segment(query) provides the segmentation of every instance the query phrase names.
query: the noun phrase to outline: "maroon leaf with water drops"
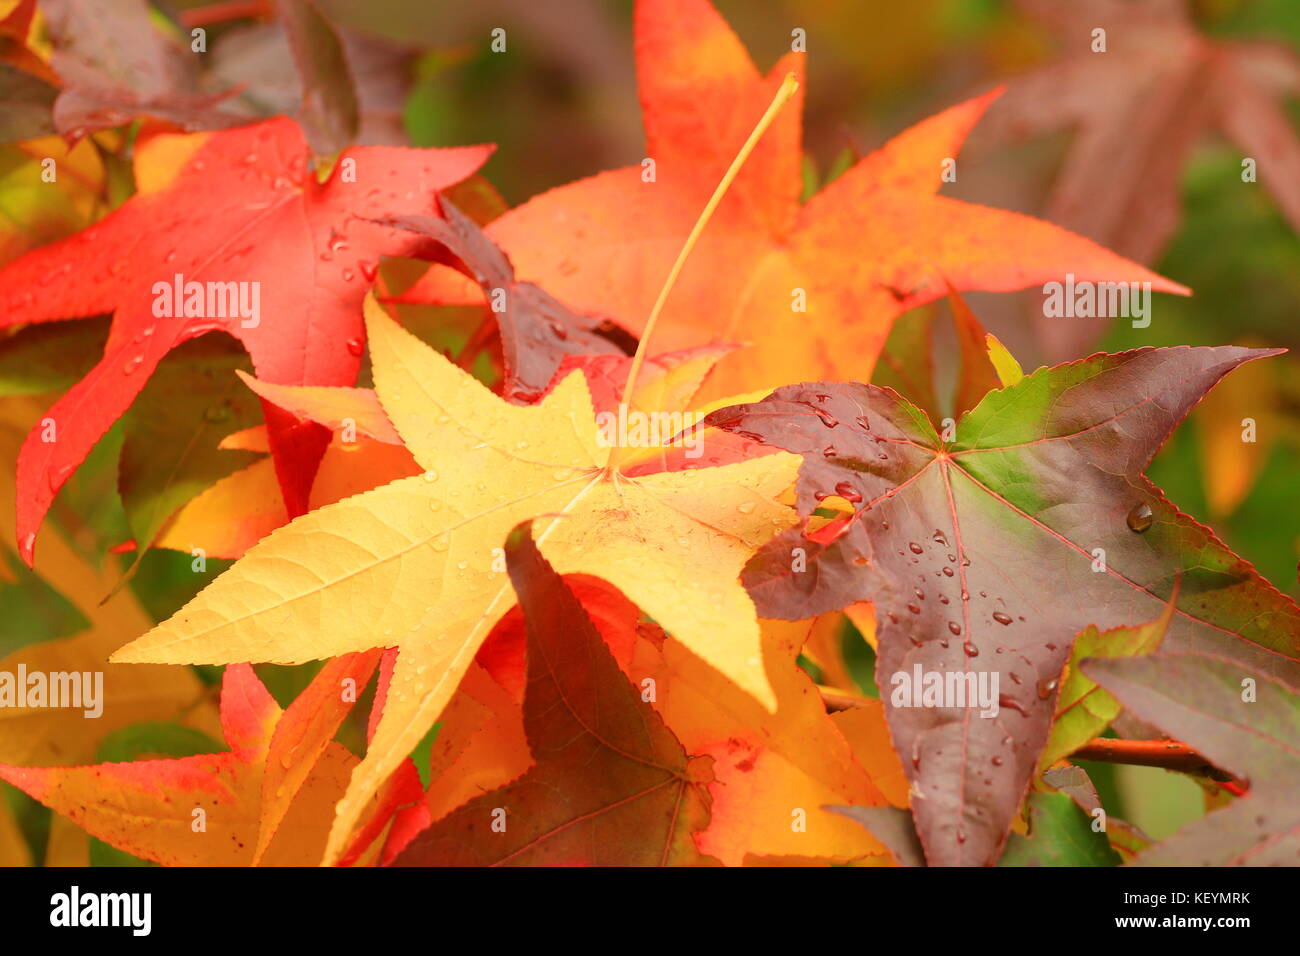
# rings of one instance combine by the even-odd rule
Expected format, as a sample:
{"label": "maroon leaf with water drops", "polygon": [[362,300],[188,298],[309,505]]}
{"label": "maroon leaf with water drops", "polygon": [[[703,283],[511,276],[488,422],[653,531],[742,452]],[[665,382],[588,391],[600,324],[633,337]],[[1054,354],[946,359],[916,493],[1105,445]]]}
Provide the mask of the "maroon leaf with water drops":
{"label": "maroon leaf with water drops", "polygon": [[[137,193],[104,220],[71,237],[36,249],[0,270],[0,327],[114,312],[114,320],[102,360],[48,411],[44,422],[29,435],[19,457],[17,533],[23,557],[30,563],[37,531],[57,491],[94,444],[133,401],[163,356],[182,342],[210,331],[224,331],[240,340],[250,354],[258,379],[279,384],[352,385],[364,350],[362,300],[374,281],[380,255],[405,255],[420,241],[408,232],[366,221],[394,214],[435,214],[437,191],[471,174],[487,157],[491,148],[425,149],[358,147],[344,151],[325,183],[308,166],[307,144],[294,121],[279,119],[235,130],[191,135],[158,134],[136,148]],[[329,431],[264,403],[271,449],[289,513],[304,512],[315,467],[329,439]]]}
{"label": "maroon leaf with water drops", "polygon": [[521,404],[538,401],[566,356],[597,354],[630,355],[636,350],[637,338],[610,320],[590,317],[574,312],[534,283],[516,281],[514,269],[505,253],[469,218],[444,196],[440,200],[443,217],[396,217],[382,221],[382,225],[398,227],[431,241],[413,254],[436,260],[446,258],[448,253],[482,288],[498,324],[502,340],[505,375],[503,398]]}
{"label": "maroon leaf with water drops", "polygon": [[[892,736],[914,788],[912,807],[930,864],[987,864],[996,860],[1046,739],[1059,677],[1074,634],[1091,624],[1103,629],[1153,619],[1182,579],[1165,647],[1211,651],[1294,681],[1300,672],[1300,609],[1197,522],[1180,512],[1142,473],[1173,428],[1219,379],[1245,361],[1276,353],[1265,350],[1184,347],[1103,354],[1035,373],[989,395],[958,422],[954,441],[943,443],[925,414],[890,389],[870,385],[819,383],[785,386],[760,402],[717,410],[706,423],[803,455],[796,502],[805,517],[832,495],[852,503],[853,514],[812,531],[795,529],[770,542],[748,565],[743,578],[762,616],[801,619],[863,600],[875,602],[878,627],[877,682],[886,700]],[[905,692],[919,667],[921,676],[940,674],[951,696],[958,686],[983,690],[996,716],[980,717],[982,707],[930,706]]]}
{"label": "maroon leaf with water drops", "polygon": [[1294,798],[1300,785],[1300,695],[1292,685],[1268,678],[1233,661],[1193,652],[1124,659],[1088,659],[1080,668],[1139,717],[1193,747],[1216,765],[1250,782],[1250,792],[1233,803],[1183,827],[1177,834],[1139,854],[1138,865],[1218,866],[1295,866],[1300,858],[1300,803]]}

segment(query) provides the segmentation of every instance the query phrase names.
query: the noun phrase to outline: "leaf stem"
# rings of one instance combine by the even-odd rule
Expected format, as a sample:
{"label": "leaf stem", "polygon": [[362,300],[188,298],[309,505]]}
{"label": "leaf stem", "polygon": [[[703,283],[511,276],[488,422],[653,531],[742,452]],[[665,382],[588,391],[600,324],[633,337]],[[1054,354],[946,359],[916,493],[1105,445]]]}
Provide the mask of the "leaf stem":
{"label": "leaf stem", "polygon": [[[1184,743],[1171,739],[1140,740],[1105,738],[1094,738],[1070,755],[1069,759],[1155,767],[1207,777],[1216,780],[1235,781],[1232,777],[1215,768],[1205,757]],[[832,713],[867,706],[870,699],[826,687],[818,687],[827,711]]]}
{"label": "leaf stem", "polygon": [[622,395],[621,404],[626,405],[630,399],[647,351],[647,346],[667,298],[674,286],[686,260],[711,217],[747,159],[784,104],[790,100],[798,89],[799,83],[794,73],[788,73],[773,99],[730,165],[700,215],[681,249],[653,306],[632,361]]}

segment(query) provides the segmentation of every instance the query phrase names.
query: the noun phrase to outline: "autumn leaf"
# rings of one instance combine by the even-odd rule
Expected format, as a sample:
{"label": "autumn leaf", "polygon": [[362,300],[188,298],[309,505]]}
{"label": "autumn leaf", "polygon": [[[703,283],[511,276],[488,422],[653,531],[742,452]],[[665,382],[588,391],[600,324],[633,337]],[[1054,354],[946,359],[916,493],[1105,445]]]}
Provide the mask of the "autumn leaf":
{"label": "autumn leaf", "polygon": [[[524,671],[519,671],[520,687],[517,694],[505,689],[484,666],[474,662],[436,726],[436,735],[428,754],[428,782],[418,797],[418,805],[403,810],[396,816],[380,861],[388,864],[400,854],[417,834],[484,793],[496,790],[524,775],[535,764],[527,742],[522,709]],[[495,636],[515,613],[517,608],[494,631]],[[525,656],[520,652],[519,661],[523,666]],[[582,581],[581,575],[570,580]]]}
{"label": "autumn leaf", "polygon": [[514,601],[493,554],[515,524],[530,517],[551,516],[540,533],[542,553],[562,573],[586,573],[609,580],[697,654],[770,707],[775,703],[761,664],[759,631],[752,604],[737,580],[742,565],[761,543],[793,521],[788,509],[774,500],[792,483],[798,459],[779,453],[732,465],[630,477],[605,467],[613,449],[602,447],[584,377],[572,372],[536,406],[512,406],[395,324],[370,298],[366,307],[376,391],[387,415],[424,472],[306,514],[266,538],[169,621],[116,653],[115,661],[169,663],[258,661],[297,663],[381,646],[400,646],[392,696],[340,814],[333,850],[340,849],[360,805],[415,746],[446,705],[490,628]]}
{"label": "autumn leaf", "polygon": [[523,704],[528,743],[538,765],[516,782],[477,798],[421,834],[394,862],[398,865],[698,865],[712,862],[698,852],[691,836],[708,823],[711,758],[690,756],[621,671],[577,599],[543,558],[526,526],[510,536],[505,557],[528,624],[528,682]]}
{"label": "autumn leaf", "polygon": [[[319,386],[277,386],[238,372],[239,378],[261,398],[293,416],[298,423],[314,423],[328,428],[332,434],[310,488],[309,509],[314,509],[421,471],[386,417],[372,389]],[[190,552],[197,547],[210,557],[237,559],[262,538],[291,519],[278,492],[273,462],[264,458],[217,481],[182,507],[156,542],[156,546]],[[226,451],[267,452],[266,428],[257,427],[226,436],[218,447]]]}
{"label": "autumn leaf", "polygon": [[303,94],[300,112],[301,120],[315,151],[328,155],[339,151],[354,141],[360,125],[358,98],[340,37],[312,0],[275,0],[274,7],[281,20],[292,56],[302,81]]}
{"label": "autumn leaf", "polygon": [[511,262],[469,217],[444,197],[440,202],[443,219],[428,216],[385,219],[382,224],[408,230],[441,246],[463,265],[488,297],[501,334],[506,377],[502,395],[518,403],[534,403],[551,382],[565,355],[602,354],[632,354],[637,340],[613,323],[577,315],[535,284],[517,281]]}
{"label": "autumn leaf", "polygon": [[302,788],[308,785],[314,769],[322,759],[328,759],[335,734],[378,664],[381,652],[375,650],[341,656],[329,661],[277,722],[268,747],[262,783],[261,807],[257,843],[251,864],[257,865],[268,851],[281,823],[285,819]]}
{"label": "autumn leaf", "polygon": [[[868,377],[896,315],[946,294],[945,280],[959,290],[1012,291],[1072,273],[1082,281],[1150,281],[1154,290],[1183,293],[1188,290],[1046,222],[938,196],[944,161],[953,157],[997,91],[928,118],[870,154],[801,207],[800,117],[796,108],[779,117],[722,203],[666,306],[657,344],[668,351],[713,342],[750,341],[754,347],[722,363],[706,395],[714,397],[801,379]],[[572,309],[610,318],[639,335],[663,279],[694,218],[787,71],[802,76],[803,54],[787,53],[764,79],[740,42],[707,0],[639,0],[635,16],[637,68],[647,143],[645,164],[611,171],[549,191],[495,220],[486,231],[508,254],[522,280],[538,283]],[[454,303],[482,301],[478,288],[450,270],[435,267],[401,301]]]}
{"label": "autumn leaf", "polygon": [[[293,706],[284,715],[248,665],[228,667],[223,681],[221,711],[228,752],[162,760],[151,760],[70,767],[17,767],[0,763],[0,777],[69,819],[95,837],[139,857],[168,865],[239,866],[251,863],[259,834],[260,788],[272,736],[278,723],[293,714]],[[336,802],[357,759],[338,743],[329,743],[302,786],[290,812],[282,820],[261,861],[264,866],[315,865],[320,859]]]}
{"label": "autumn leaf", "polygon": [[953,413],[958,416],[974,408],[987,393],[1003,385],[990,353],[990,344],[983,326],[959,292],[949,286],[947,300],[956,333],[960,358],[960,369],[954,399]]}
{"label": "autumn leaf", "polygon": [[215,336],[186,343],[162,361],[125,416],[125,435],[119,461],[118,486],[131,530],[141,549],[152,544],[168,519],[184,504],[222,478],[259,458],[255,453],[220,448],[223,437],[260,421],[261,415],[256,396],[249,394],[232,372],[248,363],[245,356],[228,338]]}
{"label": "autumn leaf", "polygon": [[[221,133],[155,135],[135,151],[138,193],[102,221],[72,237],[38,248],[0,270],[0,325],[46,321],[113,311],[116,317],[101,362],[48,411],[57,428],[57,441],[44,441],[35,430],[19,456],[19,539],[22,556],[30,562],[37,530],[57,490],[109,426],[125,411],[165,354],[186,340],[215,329],[230,333],[247,348],[259,377],[270,382],[339,385],[354,381],[364,344],[360,306],[381,255],[401,255],[412,246],[410,234],[361,221],[357,218],[432,211],[435,191],[469,175],[489,154],[484,146],[434,151],[362,146],[345,151],[328,180],[320,184],[307,166],[306,142],[292,120],[281,119]],[[304,511],[311,478],[327,438],[320,429],[298,429],[268,407],[271,444],[288,511]],[[222,290],[239,289],[247,317],[232,303],[173,295],[175,283],[219,283]],[[171,302],[173,318],[157,314]]]}
{"label": "autumn leaf", "polygon": [[[1198,146],[1215,132],[1233,143],[1294,228],[1300,231],[1300,137],[1287,113],[1286,99],[1300,91],[1300,58],[1287,46],[1260,40],[1216,40],[1198,33],[1185,0],[1127,3],[1110,0],[1080,0],[1071,4],[1022,0],[1019,5],[1052,28],[1061,52],[1055,60],[1012,81],[1006,96],[991,109],[982,136],[1002,143],[1071,130],[1070,145],[1044,209],[1045,217],[1143,263],[1156,261],[1182,219],[1184,173]],[[1051,353],[1059,359],[1079,354],[1102,328],[1088,323],[1063,323],[1034,314]]]}
{"label": "autumn leaf", "polygon": [[1195,748],[1217,766],[1250,782],[1250,792],[1229,805],[1183,827],[1177,834],[1137,855],[1138,865],[1223,866],[1294,865],[1300,845],[1300,810],[1293,796],[1300,781],[1300,696],[1293,686],[1265,673],[1210,654],[1195,652],[1112,660],[1092,659],[1081,664],[1085,674],[1115,696],[1138,717]]}
{"label": "autumn leaf", "polygon": [[[688,753],[713,758],[712,807],[709,823],[695,838],[700,850],[727,865],[750,865],[762,858],[797,856],[806,863],[883,863],[882,849],[871,837],[822,812],[822,805],[836,800],[875,805],[889,799],[906,804],[906,782],[889,741],[883,715],[869,706],[852,713],[828,714],[812,680],[795,662],[810,630],[807,622],[762,621],[763,663],[778,702],[775,711],[767,711],[752,697],[654,625],[641,620],[637,606],[601,580],[575,575],[565,579],[628,679],[640,688]],[[504,616],[480,650],[477,659],[519,702],[523,699],[526,640],[522,610],[517,606]],[[490,773],[499,763],[485,754],[478,759]],[[462,773],[474,764],[463,760]]]}
{"label": "autumn leaf", "polygon": [[[877,685],[891,686],[889,717],[893,739],[919,797],[912,804],[930,864],[989,863],[995,860],[1047,738],[1059,680],[1074,634],[1091,624],[1104,629],[1153,618],[1169,599],[1176,578],[1183,583],[1165,647],[1214,650],[1276,675],[1300,675],[1300,609],[1198,523],[1179,512],[1141,473],[1173,428],[1224,374],[1269,351],[1224,347],[1141,350],[1091,358],[1034,373],[988,396],[957,423],[955,441],[943,443],[924,414],[892,391],[869,385],[816,383],[783,387],[760,403],[715,412],[705,422],[805,456],[797,489],[799,513],[807,516],[831,495],[853,503],[854,514],[810,533],[795,529],[774,540],[747,566],[744,580],[762,615],[799,619],[866,600],[875,601],[878,629]],[[1000,699],[991,720],[966,707],[899,707],[899,677],[921,671],[984,677]]]}
{"label": "autumn leaf", "polygon": [[229,94],[200,92],[188,50],[162,32],[152,20],[149,4],[140,0],[41,0],[40,7],[49,31],[52,47],[51,64],[63,88],[53,106],[53,120],[58,131],[74,141],[90,132],[127,123],[142,115],[152,116],[188,131],[229,127],[242,121],[219,105]]}
{"label": "autumn leaf", "polygon": [[[372,389],[319,386],[278,386],[237,373],[260,397],[303,421],[324,425],[334,433],[313,481],[309,504],[311,510],[421,471],[389,421]],[[272,462],[262,459],[218,481],[183,506],[156,541],[156,546],[190,552],[199,547],[210,557],[239,558],[260,539],[291,520],[279,496]],[[707,347],[651,357],[629,407],[644,411],[684,406],[698,390],[719,357],[732,350],[728,347]],[[618,393],[626,381],[630,358],[622,355],[566,355],[551,381],[552,387],[577,368],[585,375],[596,412],[617,412]],[[623,450],[620,459],[626,474],[696,467],[699,463],[680,440],[674,445]],[[770,450],[716,431],[710,435],[708,464],[732,463]],[[267,451],[264,428],[225,438],[220,447],[230,451]]]}
{"label": "autumn leaf", "polygon": [[844,816],[856,822],[869,831],[888,848],[895,861],[901,866],[920,867],[926,865],[925,856],[910,814],[907,810],[892,806],[870,807],[846,806],[827,806],[827,810]]}
{"label": "autumn leaf", "polygon": [[700,849],[728,865],[752,864],[759,857],[795,856],[826,863],[886,863],[884,848],[868,834],[825,812],[823,806],[834,803],[885,804],[884,779],[878,787],[875,773],[888,774],[899,766],[882,719],[847,732],[827,711],[811,679],[795,662],[810,629],[809,622],[762,621],[764,666],[777,697],[776,711],[767,712],[752,698],[675,641],[638,642],[631,672],[642,681],[654,680],[657,710],[690,753],[713,757],[712,813],[709,825],[695,840]]}

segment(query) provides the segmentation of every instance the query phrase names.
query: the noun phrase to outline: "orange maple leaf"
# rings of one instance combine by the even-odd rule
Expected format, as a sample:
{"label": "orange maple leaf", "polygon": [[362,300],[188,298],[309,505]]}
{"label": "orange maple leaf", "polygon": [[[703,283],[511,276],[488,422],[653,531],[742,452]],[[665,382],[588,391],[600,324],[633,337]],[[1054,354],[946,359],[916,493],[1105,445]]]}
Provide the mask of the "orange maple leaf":
{"label": "orange maple leaf", "polygon": [[[865,380],[897,315],[947,294],[947,281],[960,290],[1012,291],[1073,274],[1077,281],[1145,281],[1156,291],[1186,294],[1188,290],[1084,239],[1040,220],[937,195],[945,168],[1000,89],[945,110],[907,130],[862,160],[805,204],[800,205],[800,109],[784,110],[753,152],[686,265],[662,317],[655,344],[664,349],[749,340],[755,346],[723,361],[710,383],[709,397],[811,378]],[[635,18],[637,70],[647,141],[647,159],[637,166],[610,171],[544,193],[491,223],[486,232],[509,254],[519,279],[537,283],[575,310],[608,317],[639,333],[682,241],[728,164],[788,71],[803,76],[803,54],[786,54],[765,78],[757,71],[741,42],[707,0],[638,0]],[[437,265],[400,300],[451,304],[483,301],[480,289],[447,267]]]}

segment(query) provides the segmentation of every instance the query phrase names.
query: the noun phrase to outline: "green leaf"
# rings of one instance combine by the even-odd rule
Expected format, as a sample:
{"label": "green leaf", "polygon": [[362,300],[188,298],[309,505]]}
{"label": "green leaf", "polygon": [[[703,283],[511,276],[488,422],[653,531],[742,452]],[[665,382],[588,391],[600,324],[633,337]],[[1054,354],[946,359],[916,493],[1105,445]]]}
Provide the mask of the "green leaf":
{"label": "green leaf", "polygon": [[6,335],[0,334],[0,395],[7,396],[39,394],[65,390],[77,382],[96,364],[107,340],[110,320],[105,316],[74,322],[57,322],[33,324]]}
{"label": "green leaf", "polygon": [[5,610],[0,616],[0,660],[21,648],[34,644],[69,637],[90,627],[90,623],[74,605],[31,570],[14,553],[0,547],[0,560],[7,566],[8,574],[0,573],[0,606]]}
{"label": "green leaf", "polygon": [[223,450],[217,446],[225,436],[261,422],[260,401],[236,377],[235,370],[251,368],[244,352],[226,337],[210,335],[189,342],[172,352],[159,366],[124,418],[126,435],[120,457],[119,488],[130,527],[141,550],[151,544],[174,511],[219,480],[260,458],[256,452]]}
{"label": "green leaf", "polygon": [[1091,818],[1067,795],[1060,793],[1032,793],[1029,798],[1030,819],[1028,835],[1011,834],[998,866],[1114,866],[1121,862],[1119,855],[1111,848],[1105,833],[1093,831]]}
{"label": "green leaf", "polygon": [[1040,773],[1103,732],[1118,715],[1122,708],[1112,695],[1099,687],[1082,672],[1078,664],[1086,658],[1121,658],[1149,654],[1157,648],[1168,629],[1176,603],[1176,593],[1159,617],[1148,623],[1132,627],[1119,626],[1102,632],[1093,624],[1076,636],[1057,701],[1054,721],[1039,766]]}

